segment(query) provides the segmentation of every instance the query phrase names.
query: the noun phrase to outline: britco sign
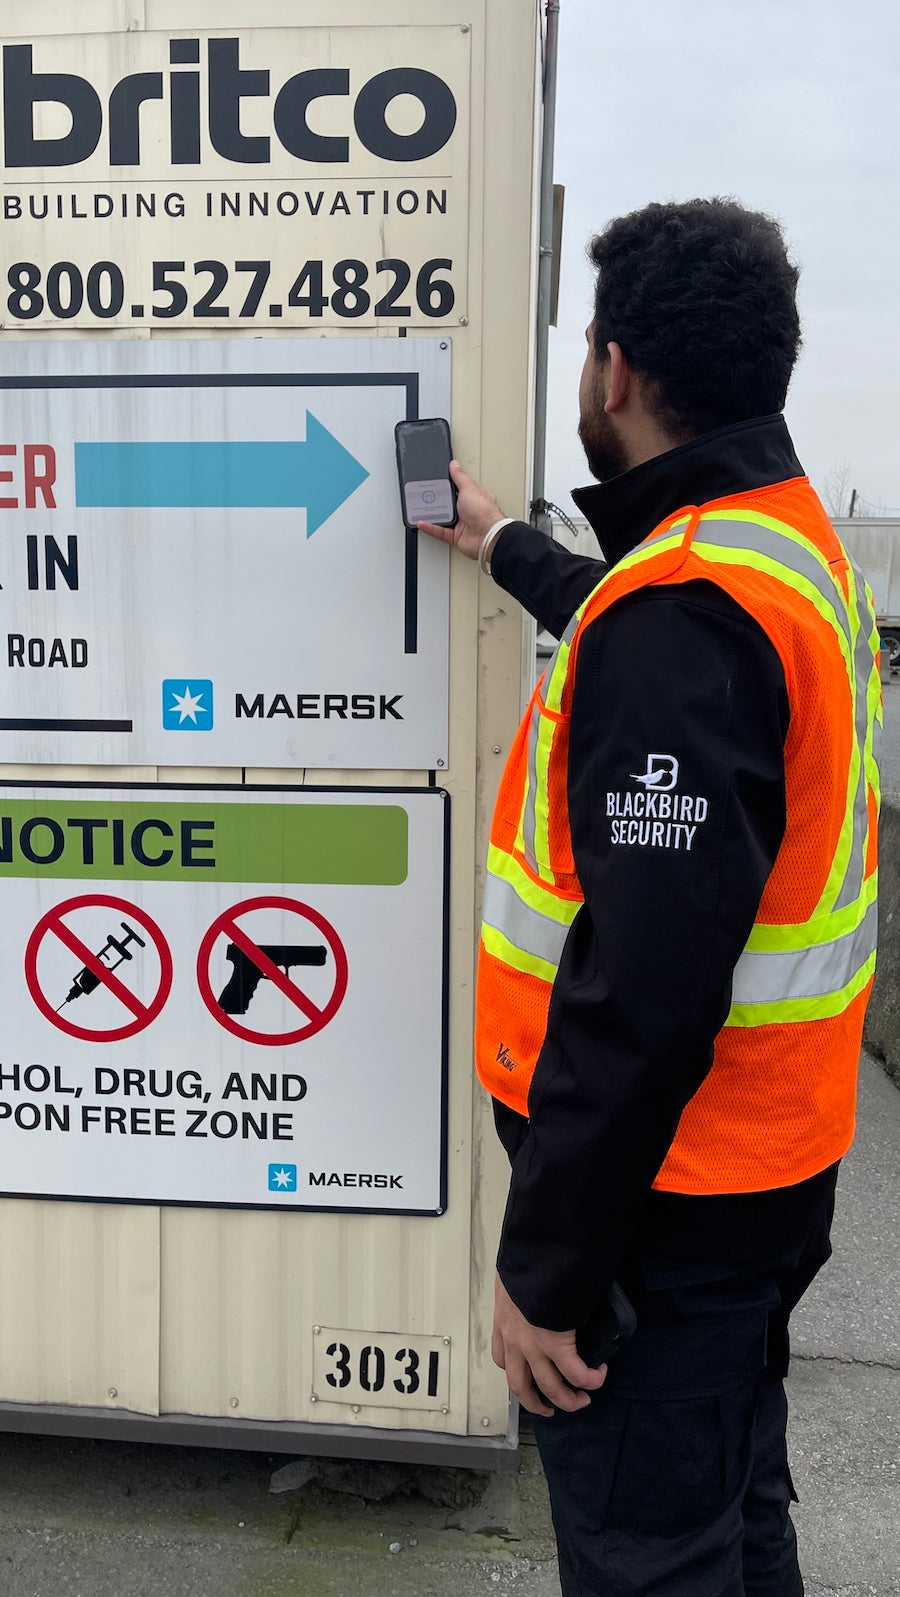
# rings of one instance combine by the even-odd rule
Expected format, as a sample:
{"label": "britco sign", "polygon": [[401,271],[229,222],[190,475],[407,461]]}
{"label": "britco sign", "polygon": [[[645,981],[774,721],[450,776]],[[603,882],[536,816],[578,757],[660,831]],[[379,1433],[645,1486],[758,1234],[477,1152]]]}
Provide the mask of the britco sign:
{"label": "britco sign", "polygon": [[179,36],[142,32],[9,42],[2,45],[3,228],[7,326],[228,325],[322,326],[354,323],[402,326],[464,320],[467,227],[469,31],[465,26],[420,28],[255,30],[245,35]]}

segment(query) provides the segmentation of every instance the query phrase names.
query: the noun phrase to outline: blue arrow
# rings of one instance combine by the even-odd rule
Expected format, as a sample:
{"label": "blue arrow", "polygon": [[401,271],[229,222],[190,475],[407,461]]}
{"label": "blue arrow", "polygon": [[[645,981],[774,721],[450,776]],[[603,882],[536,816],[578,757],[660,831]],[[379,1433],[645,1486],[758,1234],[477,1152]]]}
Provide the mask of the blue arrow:
{"label": "blue arrow", "polygon": [[307,410],[305,442],[191,442],[75,443],[76,505],[84,507],[135,508],[172,508],[181,507],[306,508],[307,536],[311,536],[370,475],[347,449]]}

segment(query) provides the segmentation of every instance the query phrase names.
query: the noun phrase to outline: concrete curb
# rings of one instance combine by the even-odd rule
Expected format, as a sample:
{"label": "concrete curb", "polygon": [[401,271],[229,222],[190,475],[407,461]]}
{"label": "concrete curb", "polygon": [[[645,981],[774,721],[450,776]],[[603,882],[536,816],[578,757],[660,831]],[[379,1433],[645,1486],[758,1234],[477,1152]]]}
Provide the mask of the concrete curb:
{"label": "concrete curb", "polygon": [[888,1074],[900,1086],[900,802],[890,798],[883,805],[879,830],[879,950],[875,981],[867,1013],[864,1036],[865,1045],[882,1063]]}

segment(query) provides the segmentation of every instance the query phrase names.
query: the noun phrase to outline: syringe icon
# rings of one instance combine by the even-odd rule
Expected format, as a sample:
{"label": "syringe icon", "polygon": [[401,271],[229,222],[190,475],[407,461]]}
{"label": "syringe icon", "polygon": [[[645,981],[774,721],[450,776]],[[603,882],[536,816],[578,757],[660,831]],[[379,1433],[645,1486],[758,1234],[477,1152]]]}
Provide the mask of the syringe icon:
{"label": "syringe icon", "polygon": [[[97,959],[113,971],[126,961],[132,960],[133,956],[129,949],[130,943],[135,943],[142,948],[146,946],[145,940],[126,922],[122,920],[121,925],[126,935],[121,940],[110,933],[106,942],[96,955]],[[66,998],[58,1008],[57,1013],[67,1004],[80,996],[89,994],[97,989],[101,984],[102,978],[86,966],[76,974],[71,988]],[[114,963],[109,963],[114,950],[119,956]]]}

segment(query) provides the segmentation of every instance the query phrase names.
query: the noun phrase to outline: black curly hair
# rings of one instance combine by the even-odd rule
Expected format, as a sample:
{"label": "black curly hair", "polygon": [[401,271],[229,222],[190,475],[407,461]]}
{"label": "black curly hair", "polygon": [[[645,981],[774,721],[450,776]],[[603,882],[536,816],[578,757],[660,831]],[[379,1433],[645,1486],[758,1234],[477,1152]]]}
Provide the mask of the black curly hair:
{"label": "black curly hair", "polygon": [[679,203],[654,203],[609,223],[588,248],[597,273],[593,327],[594,347],[599,359],[605,359],[607,342],[618,341],[631,367],[645,380],[645,399],[655,419],[678,444],[727,424],[781,411],[801,342],[796,293],[799,271],[788,257],[781,228],[769,215],[747,210],[732,198],[697,199]]}

